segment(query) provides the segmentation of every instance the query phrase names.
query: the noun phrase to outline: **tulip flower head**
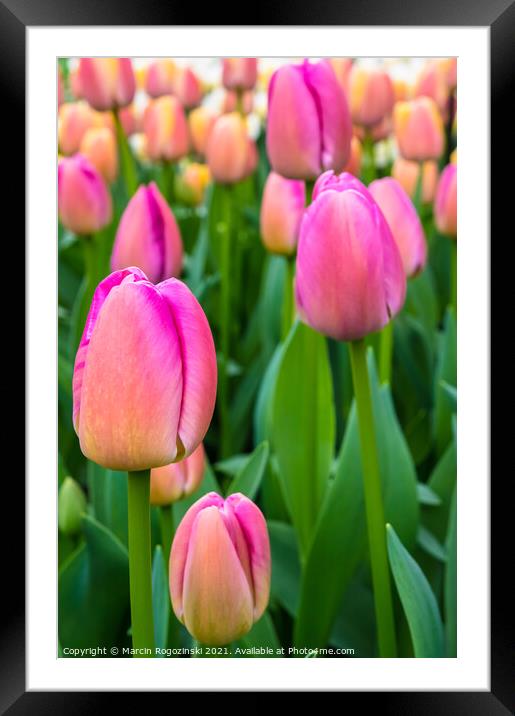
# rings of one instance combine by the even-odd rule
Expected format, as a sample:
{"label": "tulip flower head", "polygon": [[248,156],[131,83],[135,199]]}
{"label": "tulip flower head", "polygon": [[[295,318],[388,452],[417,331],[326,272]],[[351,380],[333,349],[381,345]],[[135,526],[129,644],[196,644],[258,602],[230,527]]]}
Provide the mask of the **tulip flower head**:
{"label": "tulip flower head", "polygon": [[64,157],[60,159],[58,166],[58,203],[59,217],[63,225],[72,232],[79,235],[88,235],[98,231],[110,223],[112,216],[112,201],[103,179],[99,173],[87,159],[78,153],[72,157]]}
{"label": "tulip flower head", "polygon": [[431,59],[426,62],[419,75],[415,83],[414,94],[415,97],[430,97],[436,104],[441,113],[445,113],[447,109],[447,105],[449,98],[452,78],[450,77],[451,69],[448,64],[440,59]]}
{"label": "tulip flower head", "polygon": [[396,103],[393,114],[395,134],[401,155],[406,159],[413,160],[420,162],[430,159],[438,159],[442,153],[444,145],[444,138],[442,118],[434,101],[428,97],[421,97],[412,101]]}
{"label": "tulip flower head", "polygon": [[369,69],[354,64],[349,79],[349,98],[352,121],[361,126],[368,128],[378,124],[383,118],[391,113],[395,99],[394,87],[390,76],[384,70]]}
{"label": "tulip flower head", "polygon": [[213,127],[218,115],[212,110],[205,106],[201,106],[192,110],[188,117],[188,123],[191,142],[196,153],[205,157],[206,148],[209,135]]}
{"label": "tulip flower head", "polygon": [[328,61],[312,63],[306,60],[302,65],[286,65],[279,68],[271,78],[268,93],[268,112],[266,142],[268,156],[273,170],[286,178],[310,180],[316,179],[323,171],[330,169],[341,171],[349,159],[352,129],[346,97]]}
{"label": "tulip flower head", "polygon": [[192,505],[179,525],[172,546],[170,557],[170,590],[173,609],[177,617],[185,626],[193,637],[203,644],[218,646],[224,645],[245,635],[265,611],[269,599],[271,568],[269,539],[265,520],[260,510],[251,500],[239,493],[232,494],[225,500],[212,491]]}
{"label": "tulip flower head", "polygon": [[102,115],[94,110],[85,102],[68,102],[61,105],[58,115],[58,142],[60,154],[69,155],[74,154],[78,152],[83,138],[88,129],[96,127],[100,127],[104,125]]}
{"label": "tulip flower head", "polygon": [[456,238],[457,230],[457,164],[451,163],[444,168],[440,177],[437,188],[434,209],[435,223],[439,232],[452,238]]}
{"label": "tulip flower head", "polygon": [[349,341],[359,339],[384,327],[401,309],[405,299],[406,279],[400,254],[384,216],[370,193],[358,179],[347,173],[338,176],[331,172],[325,172],[315,184],[312,203],[306,210],[301,223],[296,266],[295,289],[297,308],[302,319],[315,330],[339,340]]}
{"label": "tulip flower head", "polygon": [[223,84],[226,89],[240,91],[253,89],[256,83],[257,77],[257,58],[223,58]]}
{"label": "tulip flower head", "polygon": [[363,150],[361,142],[357,136],[353,135],[351,141],[351,149],[350,156],[344,171],[354,175],[354,176],[359,177],[361,171]]}
{"label": "tulip flower head", "polygon": [[138,471],[166,465],[190,455],[202,441],[209,426],[215,405],[217,374],[216,355],[210,328],[202,308],[186,285],[174,277],[154,286],[140,269],[132,267],[111,274],[99,284],[94,294],[75,361],[73,379],[73,421],[82,451],[87,458],[107,468],[125,471]]}
{"label": "tulip flower head", "polygon": [[331,58],[329,61],[333,70],[342,89],[348,98],[349,82],[350,73],[353,66],[353,58],[344,58],[340,57],[338,58]]}
{"label": "tulip flower head", "polygon": [[178,69],[173,81],[173,91],[185,109],[191,109],[199,105],[202,99],[202,88],[199,79],[191,69],[186,67]]}
{"label": "tulip flower head", "polygon": [[104,127],[92,128],[85,133],[80,146],[80,153],[87,158],[102,176],[107,183],[112,184],[118,175],[118,158],[116,140],[115,136],[111,129]]}
{"label": "tulip flower head", "polygon": [[206,151],[207,162],[212,176],[215,181],[224,184],[236,183],[250,175],[254,169],[257,162],[257,154],[255,144],[248,135],[245,121],[238,112],[234,112],[218,117],[209,135]]}
{"label": "tulip flower head", "polygon": [[300,225],[305,206],[305,186],[303,181],[286,179],[275,172],[271,172],[266,180],[261,207],[260,219],[261,235],[263,243],[270,252],[288,255],[293,255],[296,249]]}
{"label": "tulip flower head", "polygon": [[412,202],[400,184],[394,179],[389,176],[373,181],[369,186],[369,190],[385,217],[398,248],[402,259],[405,272],[407,277],[414,276],[424,269],[427,257],[427,247],[423,228],[417,212]]}
{"label": "tulip flower head", "polygon": [[184,204],[191,206],[199,206],[203,201],[206,189],[211,179],[208,165],[192,162],[181,169],[180,173],[176,175],[175,188],[177,196]]}
{"label": "tulip flower head", "polygon": [[179,276],[182,270],[183,250],[180,232],[172,211],[154,182],[146,186],[141,185],[129,202],[121,218],[115,239],[111,260],[111,269],[115,271],[132,266],[137,266],[142,269],[152,283],[158,283],[173,276]]}
{"label": "tulip flower head", "polygon": [[205,471],[205,452],[202,442],[190,456],[178,462],[151,470],[150,493],[150,504],[160,506],[166,506],[192,494],[200,487]]}
{"label": "tulip flower head", "polygon": [[81,96],[87,100],[92,107],[100,111],[118,109],[126,106],[132,102],[135,92],[136,86],[132,63],[129,58],[81,58],[79,62],[78,75]]}
{"label": "tulip flower head", "polygon": [[172,60],[167,58],[158,60],[149,65],[145,75],[145,90],[148,95],[153,98],[157,98],[164,95],[168,95],[172,93],[174,79],[177,72],[177,68],[175,64]]}
{"label": "tulip flower head", "polygon": [[186,155],[189,149],[189,142],[188,127],[183,107],[177,98],[173,96],[163,96],[150,102],[144,113],[143,122],[143,128],[146,138],[146,152],[149,158],[154,161],[162,160],[169,161],[175,161]]}

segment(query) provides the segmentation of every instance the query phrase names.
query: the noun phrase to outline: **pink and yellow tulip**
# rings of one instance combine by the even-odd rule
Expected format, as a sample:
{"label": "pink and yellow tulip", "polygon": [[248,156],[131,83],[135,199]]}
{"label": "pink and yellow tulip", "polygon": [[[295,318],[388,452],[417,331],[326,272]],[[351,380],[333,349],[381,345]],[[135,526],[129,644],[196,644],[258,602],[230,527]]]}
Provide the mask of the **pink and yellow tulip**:
{"label": "pink and yellow tulip", "polygon": [[181,461],[151,470],[150,487],[150,504],[160,506],[166,506],[192,494],[200,487],[205,471],[205,452],[202,442],[190,456]]}
{"label": "pink and yellow tulip", "polygon": [[131,60],[127,58],[80,58],[78,72],[78,80],[80,88],[80,95],[88,101],[91,106],[100,111],[118,109],[126,106],[132,102],[136,88],[135,79]]}
{"label": "pink and yellow tulip", "polygon": [[293,255],[296,249],[300,225],[305,206],[305,189],[304,182],[297,180],[289,180],[272,171],[266,180],[261,207],[260,218],[261,237],[264,245],[269,252],[287,255]]}
{"label": "pink and yellow tulip", "polygon": [[112,273],[99,284],[95,292],[75,361],[73,379],[73,422],[84,456],[107,468],[124,471],[139,471],[167,465],[191,454],[202,441],[209,426],[215,405],[217,374],[216,355],[210,328],[201,306],[186,285],[174,277],[154,286],[140,269],[131,268]]}
{"label": "pink and yellow tulip", "polygon": [[85,157],[78,154],[71,157],[65,157],[60,159],[58,167],[58,205],[59,217],[63,225],[69,230],[76,234],[87,235],[97,232],[110,223],[112,216],[112,201],[103,179],[99,173]]}
{"label": "pink and yellow tulip", "polygon": [[349,77],[349,100],[352,119],[354,123],[366,128],[373,127],[391,113],[395,99],[393,83],[388,73],[382,70],[370,69],[354,65]]}
{"label": "pink and yellow tulip", "polygon": [[[407,160],[399,156],[395,160],[392,167],[392,177],[398,181],[409,196],[413,199],[415,195],[420,167],[418,162]],[[428,160],[422,163],[422,191],[421,198],[423,204],[431,203],[434,199],[438,180],[438,166],[436,161]]]}
{"label": "pink and yellow tulip", "polygon": [[393,115],[394,123],[394,130],[401,155],[406,159],[420,162],[430,159],[437,159],[441,156],[444,146],[444,135],[442,118],[434,101],[428,97],[421,97],[407,102],[398,102],[395,106]]}
{"label": "pink and yellow tulip", "polygon": [[229,90],[235,90],[239,91],[253,89],[256,83],[257,77],[257,58],[223,58],[223,74],[222,81],[225,88]]}
{"label": "pink and yellow tulip", "polygon": [[434,206],[435,223],[439,232],[450,237],[455,238],[457,233],[457,164],[451,163],[445,167],[439,179]]}
{"label": "pink and yellow tulip", "polygon": [[179,100],[173,96],[163,96],[150,102],[144,113],[143,122],[143,128],[146,139],[146,154],[152,161],[175,161],[186,155],[189,149],[189,143],[188,126],[183,108]]}
{"label": "pink and yellow tulip", "polygon": [[170,592],[174,612],[195,639],[205,645],[221,646],[244,636],[265,611],[269,600],[271,569],[270,546],[265,519],[257,506],[242,494],[236,493],[224,499],[212,491],[196,502],[188,511],[177,529],[170,556]]}
{"label": "pink and yellow tulip", "polygon": [[104,127],[88,129],[84,135],[80,147],[80,153],[87,158],[102,176],[109,185],[114,182],[118,174],[118,156],[116,140],[115,136],[111,129]]}
{"label": "pink and yellow tulip", "polygon": [[207,162],[212,176],[215,181],[224,184],[234,183],[242,180],[251,174],[257,162],[257,154],[255,145],[248,135],[245,121],[238,112],[233,112],[219,117],[213,126],[207,142],[206,153]]}

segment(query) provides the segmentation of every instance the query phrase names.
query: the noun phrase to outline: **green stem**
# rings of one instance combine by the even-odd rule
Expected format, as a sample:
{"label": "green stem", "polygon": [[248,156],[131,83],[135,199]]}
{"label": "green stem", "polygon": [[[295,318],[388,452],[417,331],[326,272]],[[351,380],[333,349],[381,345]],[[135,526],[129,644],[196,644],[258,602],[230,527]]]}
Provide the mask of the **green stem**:
{"label": "green stem", "polygon": [[173,506],[171,504],[162,506],[160,510],[161,536],[162,542],[162,546],[166,564],[166,568],[168,571],[168,565],[172,542],[173,541],[174,533]]}
{"label": "green stem", "polygon": [[232,194],[230,185],[223,185],[222,190],[222,217],[223,227],[221,232],[220,251],[221,297],[221,360],[219,381],[220,393],[221,443],[221,456],[223,460],[231,453],[230,438],[229,409],[229,381],[228,368],[230,357],[231,305],[231,224]]}
{"label": "green stem", "polygon": [[350,343],[350,353],[359,427],[369,547],[378,635],[379,655],[383,657],[396,657],[396,640],[386,541],[386,531],[379,463],[370,385],[367,365],[366,348],[364,339]]}
{"label": "green stem", "polygon": [[118,110],[113,111],[121,168],[127,192],[129,199],[136,192],[138,185],[136,166],[134,158],[126,136],[119,116]]}
{"label": "green stem", "polygon": [[286,269],[285,273],[284,294],[282,312],[282,327],[281,338],[284,341],[288,334],[295,318],[295,303],[294,299],[293,288],[295,265],[295,256],[285,256]]}
{"label": "green stem", "polygon": [[151,555],[150,506],[149,498],[150,492],[150,469],[141,471],[128,472],[128,533],[130,592],[132,635],[133,648],[139,651],[134,655],[148,658],[154,656],[154,633],[152,595]]}
{"label": "green stem", "polygon": [[380,347],[379,372],[381,383],[391,383],[392,358],[393,352],[393,319],[391,319],[383,329],[380,335]]}
{"label": "green stem", "polygon": [[363,141],[364,159],[365,157],[363,176],[364,183],[367,185],[376,179],[377,174],[376,172],[374,152],[374,141],[369,131],[367,130]]}
{"label": "green stem", "polygon": [[175,188],[176,167],[175,163],[168,161],[164,161],[162,165],[162,192],[166,198],[170,206],[176,203]]}
{"label": "green stem", "polygon": [[312,202],[312,197],[314,185],[315,181],[306,181],[305,184],[305,206],[308,207]]}
{"label": "green stem", "polygon": [[456,239],[451,239],[451,283],[450,300],[450,304],[454,312],[455,316],[457,315],[457,243]]}
{"label": "green stem", "polygon": [[423,177],[423,171],[424,167],[423,162],[419,162],[418,166],[418,170],[417,179],[413,201],[416,211],[420,216],[422,205],[422,199]]}

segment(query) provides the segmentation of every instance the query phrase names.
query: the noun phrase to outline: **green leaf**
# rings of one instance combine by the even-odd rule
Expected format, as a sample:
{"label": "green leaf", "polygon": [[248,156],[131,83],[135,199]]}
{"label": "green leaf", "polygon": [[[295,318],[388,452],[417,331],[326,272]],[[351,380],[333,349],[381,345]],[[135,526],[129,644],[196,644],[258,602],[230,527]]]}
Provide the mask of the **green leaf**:
{"label": "green leaf", "polygon": [[330,643],[340,648],[353,648],[357,657],[377,657],[376,636],[376,625],[373,593],[371,587],[365,581],[364,574],[361,575],[357,573],[352,579],[345,593],[330,636]]}
{"label": "green leaf", "polygon": [[236,454],[224,460],[215,463],[213,467],[216,471],[233,478],[238,474],[249,458],[249,455],[245,454]]}
{"label": "green leaf", "polygon": [[420,504],[426,506],[439,506],[441,503],[441,499],[427,484],[418,482],[417,485],[417,493],[418,499]]}
{"label": "green leaf", "polygon": [[[305,564],[298,619],[295,628],[295,644],[300,647],[321,647],[326,644],[343,595],[360,560],[366,557],[367,534],[361,462],[361,451],[355,404],[350,414],[334,477],[327,491],[321,511],[312,545]],[[394,411],[388,386],[379,386],[373,354],[370,348],[367,357],[370,379],[380,466],[383,485],[386,520],[393,523],[407,544],[414,546],[419,517],[416,473],[411,456]]]}
{"label": "green leaf", "polygon": [[423,519],[424,524],[436,537],[439,541],[443,542],[446,537],[449,514],[452,496],[456,483],[456,472],[457,466],[456,443],[454,438],[440,459],[429,478],[428,485],[433,492],[440,498],[441,504],[429,510],[424,510]]}
{"label": "green leaf", "polygon": [[457,410],[457,391],[456,387],[451,385],[445,381],[443,379],[440,383],[442,391],[447,399],[449,407],[454,414]]}
{"label": "green leaf", "polygon": [[128,544],[128,506],[127,473],[104,468],[88,460],[87,467],[87,476],[91,502],[93,507],[93,517],[107,527],[126,545]]}
{"label": "green leaf", "polygon": [[444,605],[447,657],[457,657],[457,508],[456,491],[454,491],[451,506],[447,538],[446,542],[448,557],[445,573],[444,584]]}
{"label": "green leaf", "polygon": [[297,611],[301,574],[301,569],[298,554],[296,538],[292,526],[281,522],[267,521],[271,547],[272,565],[271,594],[291,616],[295,616]]}
{"label": "green leaf", "polygon": [[447,560],[447,553],[445,548],[428,529],[421,525],[418,530],[417,535],[417,544],[427,553],[439,561],[445,563]]}
{"label": "green leaf", "polygon": [[155,549],[152,570],[152,598],[154,622],[155,646],[162,649],[167,648],[167,641],[169,624],[170,606],[170,600],[167,573],[162,548],[159,544]]}
{"label": "green leaf", "polygon": [[443,334],[440,338],[437,366],[435,374],[435,395],[434,432],[438,456],[442,455],[452,438],[452,417],[455,411],[449,404],[448,392],[441,386],[444,381],[448,386],[455,387],[457,378],[456,367],[456,321],[452,309],[449,308],[446,315]]}
{"label": "green leaf", "polygon": [[254,451],[240,470],[235,478],[231,483],[227,492],[227,495],[239,492],[245,495],[250,499],[254,499],[259,489],[266,468],[269,455],[269,449],[268,442],[265,441],[256,447]]}
{"label": "green leaf", "polygon": [[307,554],[322,499],[326,489],[334,451],[335,425],[332,384],[325,338],[297,320],[286,341],[285,349],[281,356],[272,403],[271,441],[279,464],[280,473],[289,504],[301,554]]}
{"label": "green leaf", "polygon": [[387,524],[387,541],[389,560],[394,579],[408,624],[412,640],[415,656],[421,658],[431,657],[436,658],[444,656],[444,639],[442,623],[436,599],[423,572],[404,546],[392,526]]}
{"label": "green leaf", "polygon": [[125,636],[129,620],[129,585],[128,554],[126,548],[109,530],[89,516],[83,516],[84,542],[63,565],[59,573],[58,609],[59,638],[63,647],[88,648],[86,647],[120,645],[125,642]]}

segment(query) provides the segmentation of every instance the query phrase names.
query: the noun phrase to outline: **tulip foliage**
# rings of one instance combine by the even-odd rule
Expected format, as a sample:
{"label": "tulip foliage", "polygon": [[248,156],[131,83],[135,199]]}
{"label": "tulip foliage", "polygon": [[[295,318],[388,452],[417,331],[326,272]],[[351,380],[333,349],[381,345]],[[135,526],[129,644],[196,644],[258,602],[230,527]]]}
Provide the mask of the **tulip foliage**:
{"label": "tulip foliage", "polygon": [[281,62],[276,68],[256,58],[218,59],[218,84],[200,61],[75,58],[59,60],[58,194],[59,328],[58,367],[59,655],[76,648],[117,647],[119,656],[318,657],[456,657],[457,252],[456,72],[453,58],[414,63],[411,84],[395,75],[396,63],[345,58]]}

